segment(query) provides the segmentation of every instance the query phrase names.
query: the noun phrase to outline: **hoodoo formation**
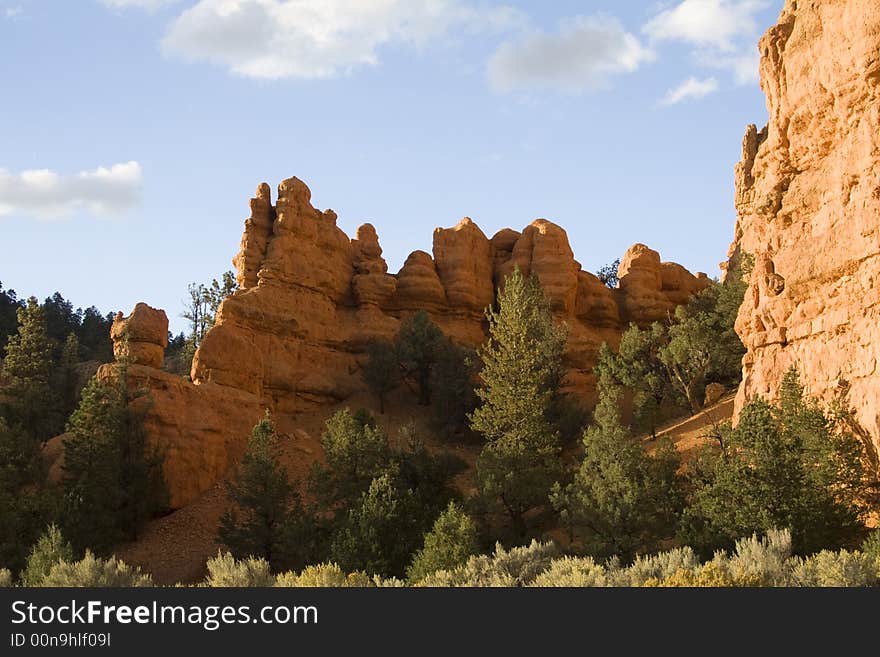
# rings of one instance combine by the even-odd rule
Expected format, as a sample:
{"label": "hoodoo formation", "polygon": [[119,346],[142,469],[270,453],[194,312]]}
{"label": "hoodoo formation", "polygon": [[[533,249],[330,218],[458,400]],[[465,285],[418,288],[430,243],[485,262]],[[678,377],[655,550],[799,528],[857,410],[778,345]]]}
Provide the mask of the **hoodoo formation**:
{"label": "hoodoo formation", "polygon": [[410,255],[397,275],[389,274],[375,228],[365,223],[351,240],[336,224],[336,213],[313,208],[309,188],[297,177],[282,181],[274,206],[267,183],[258,188],[234,264],[240,289],[221,304],[214,327],[207,333],[194,358],[190,382],[155,368],[167,335],[154,327],[168,324],[164,312],[139,304],[129,319],[119,317],[113,335],[120,340],[124,333],[138,341],[130,350],[130,378],[153,396],[146,423],[150,438],[166,451],[166,472],[174,507],[185,505],[221,478],[243,453],[250,430],[265,408],[286,416],[344,400],[365,388],[361,370],[369,341],[395,336],[402,318],[423,308],[445,333],[462,344],[477,346],[486,339],[485,308],[494,302],[496,290],[513,268],[538,276],[558,320],[568,326],[566,387],[587,407],[594,403],[595,384],[592,372],[602,342],[616,344],[630,322],[644,326],[664,317],[710,283],[705,274],[694,275],[675,263],[662,263],[658,253],[638,243],[621,259],[618,288],[610,289],[575,260],[564,229],[542,218],[519,232],[505,228],[490,239],[467,217],[452,228],[434,231],[433,255],[418,250]]}
{"label": "hoodoo formation", "polygon": [[743,143],[743,158],[736,171],[736,205],[739,217],[729,256],[733,264],[744,252],[754,256],[754,272],[735,327],[748,348],[736,408],[757,395],[774,397],[786,371],[795,364],[809,393],[828,400],[845,390],[859,424],[880,448],[880,374],[877,367],[880,356],[880,14],[876,0],[805,2],[788,0],[778,22],[760,41],[762,87],[767,97],[769,124],[761,131],[750,125]]}

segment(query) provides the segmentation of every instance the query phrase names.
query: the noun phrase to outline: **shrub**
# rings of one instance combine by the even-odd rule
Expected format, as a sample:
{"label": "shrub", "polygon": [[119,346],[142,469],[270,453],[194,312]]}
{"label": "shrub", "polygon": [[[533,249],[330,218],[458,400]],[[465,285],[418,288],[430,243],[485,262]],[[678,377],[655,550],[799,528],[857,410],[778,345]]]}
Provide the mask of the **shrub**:
{"label": "shrub", "polygon": [[698,556],[690,547],[686,546],[653,555],[640,556],[636,558],[632,565],[626,568],[611,569],[608,580],[614,586],[642,586],[650,580],[666,580],[682,570],[691,570],[699,567],[700,563]]}
{"label": "shrub", "polygon": [[452,570],[438,571],[422,580],[421,585],[425,586],[482,587],[517,587],[528,586],[542,573],[547,570],[558,551],[554,543],[540,543],[534,540],[529,545],[506,550],[500,543],[496,545],[494,554],[473,556],[464,565]]}
{"label": "shrub", "polygon": [[529,585],[535,587],[603,587],[609,585],[608,574],[604,566],[596,563],[592,557],[579,558],[568,556],[552,561],[549,568],[537,576]]}
{"label": "shrub", "polygon": [[0,569],[0,588],[9,588],[13,586],[12,580],[12,576],[11,572],[7,569],[3,568],[4,569]]}
{"label": "shrub", "polygon": [[735,576],[714,561],[691,570],[681,570],[662,580],[654,578],[650,579],[644,583],[644,587],[684,587],[688,588],[701,587],[741,587],[760,586],[760,579],[746,576]]}
{"label": "shrub", "polygon": [[265,560],[251,557],[239,560],[235,559],[230,553],[218,551],[218,555],[206,563],[208,573],[204,585],[211,587],[269,587],[275,585],[275,579],[270,571],[269,563]]}
{"label": "shrub", "polygon": [[284,587],[367,587],[372,586],[372,581],[368,575],[360,571],[347,574],[335,563],[323,563],[323,564],[308,566],[300,572],[286,572],[277,576],[275,586]]}
{"label": "shrub", "polygon": [[97,557],[87,549],[84,558],[76,562],[62,561],[54,565],[43,579],[39,586],[48,587],[152,587],[153,583],[150,576],[141,572],[139,567],[131,567],[113,557],[106,559]]}
{"label": "shrub", "polygon": [[836,552],[825,550],[806,558],[795,558],[792,570],[792,583],[797,586],[830,587],[859,587],[876,586],[880,580],[875,560],[868,554],[843,550]]}
{"label": "shrub", "polygon": [[765,537],[759,537],[754,534],[750,537],[739,539],[736,543],[735,553],[729,560],[729,570],[738,577],[755,578],[766,586],[786,586],[790,580],[792,545],[791,534],[788,530],[770,530]]}

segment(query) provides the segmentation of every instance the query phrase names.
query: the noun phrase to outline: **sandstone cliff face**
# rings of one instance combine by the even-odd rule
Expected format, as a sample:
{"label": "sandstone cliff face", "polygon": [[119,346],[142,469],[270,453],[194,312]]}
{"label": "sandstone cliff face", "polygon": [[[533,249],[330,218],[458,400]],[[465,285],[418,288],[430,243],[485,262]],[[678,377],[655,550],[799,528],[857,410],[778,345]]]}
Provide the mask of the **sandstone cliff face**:
{"label": "sandstone cliff face", "polygon": [[810,393],[828,399],[847,386],[860,423],[880,446],[880,373],[877,368],[880,355],[880,12],[877,0],[833,0],[810,2],[788,0],[777,24],[760,40],[761,80],[769,111],[769,124],[761,131],[750,125],[744,137],[742,162],[736,168],[736,205],[739,217],[730,254],[732,264],[743,252],[754,255],[755,265],[736,327],[748,349],[736,410],[755,395],[775,396],[786,369],[796,364]]}
{"label": "sandstone cliff face", "polygon": [[[507,229],[489,238],[467,217],[452,228],[435,230],[432,255],[418,250],[410,255],[397,275],[389,274],[375,228],[365,223],[350,240],[336,224],[336,213],[314,209],[308,187],[295,177],[281,183],[274,207],[265,183],[257,191],[235,260],[240,289],[221,304],[214,327],[205,336],[194,358],[190,382],[158,371],[168,327],[163,313],[139,305],[125,323],[130,336],[143,333],[143,358],[135,359],[134,378],[150,390],[154,402],[147,421],[151,437],[169,454],[167,470],[174,506],[185,504],[222,477],[244,451],[250,431],[265,407],[284,417],[342,401],[365,388],[361,372],[367,345],[376,338],[392,339],[405,316],[424,309],[443,331],[458,342],[475,347],[486,340],[485,308],[495,301],[496,289],[515,267],[538,276],[557,318],[569,326],[566,385],[584,406],[592,406],[595,384],[592,372],[601,343],[616,345],[629,322],[645,325],[663,317],[709,283],[705,275],[694,276],[678,265],[661,262],[659,254],[643,245],[634,245],[622,260],[620,289],[611,290],[576,263],[564,229],[542,218],[519,232]],[[146,327],[161,324],[163,333]]]}

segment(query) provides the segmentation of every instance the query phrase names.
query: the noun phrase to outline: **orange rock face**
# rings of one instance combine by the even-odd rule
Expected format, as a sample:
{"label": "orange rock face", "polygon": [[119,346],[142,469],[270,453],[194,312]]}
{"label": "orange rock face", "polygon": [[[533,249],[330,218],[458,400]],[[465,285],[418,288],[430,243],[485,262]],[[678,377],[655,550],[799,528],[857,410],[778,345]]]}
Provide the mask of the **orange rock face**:
{"label": "orange rock face", "polygon": [[757,394],[773,398],[787,369],[796,364],[809,393],[828,399],[847,386],[859,422],[880,446],[880,277],[880,13],[876,0],[830,0],[826,2],[787,1],[779,21],[760,41],[762,87],[766,95],[770,120],[762,132],[750,125],[743,142],[743,158],[736,170],[738,220],[730,256],[732,264],[743,252],[754,255],[755,264],[745,301],[738,316],[737,329],[749,351],[744,360],[744,378],[737,400],[737,409]]}
{"label": "orange rock face", "polygon": [[[161,363],[161,352],[136,370],[137,378],[152,392],[153,404],[147,421],[150,434],[169,456],[166,470],[175,506],[185,504],[218,480],[243,453],[250,431],[264,408],[285,416],[339,402],[364,389],[361,367],[369,341],[378,338],[392,339],[405,316],[424,309],[444,332],[457,341],[475,348],[486,339],[485,308],[495,302],[496,288],[515,267],[538,276],[557,319],[569,327],[566,386],[586,406],[592,406],[595,386],[592,370],[603,341],[615,346],[629,321],[644,325],[664,316],[708,283],[677,265],[661,262],[658,254],[639,244],[625,256],[621,289],[610,290],[575,261],[564,229],[542,218],[518,232],[507,229],[489,239],[468,217],[449,229],[436,229],[432,255],[419,250],[411,254],[397,275],[389,274],[374,226],[365,223],[351,240],[337,226],[334,212],[312,208],[310,190],[294,177],[281,183],[274,207],[265,184],[258,188],[234,264],[241,288],[221,304],[214,327],[205,336],[194,358],[190,382],[152,369]],[[140,304],[131,318],[143,315]]]}
{"label": "orange rock face", "polygon": [[163,363],[165,349],[168,343],[168,320],[164,311],[152,308],[144,303],[138,303],[130,315],[124,318],[120,311],[112,323],[111,330],[111,338],[113,342],[114,355],[117,359],[128,358],[130,363],[159,369]]}

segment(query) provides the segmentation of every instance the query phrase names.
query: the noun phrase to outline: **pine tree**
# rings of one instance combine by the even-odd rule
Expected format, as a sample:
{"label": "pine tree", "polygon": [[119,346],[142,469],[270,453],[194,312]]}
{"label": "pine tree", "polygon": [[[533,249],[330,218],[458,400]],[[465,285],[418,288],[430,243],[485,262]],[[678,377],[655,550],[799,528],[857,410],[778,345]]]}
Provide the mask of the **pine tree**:
{"label": "pine tree", "polygon": [[397,350],[393,344],[387,341],[374,341],[369,344],[367,350],[367,360],[364,366],[363,374],[365,382],[378,398],[381,414],[385,413],[385,398],[388,393],[395,389],[400,382],[401,375],[400,366]]}
{"label": "pine tree", "polygon": [[483,364],[480,376],[483,385],[476,392],[482,403],[469,417],[471,428],[485,438],[486,443],[477,461],[478,486],[483,499],[501,504],[519,538],[527,534],[525,513],[545,503],[559,470],[559,433],[548,417],[556,402],[562,375],[562,356],[566,341],[566,332],[554,324],[547,301],[535,276],[525,278],[518,268],[506,279],[504,289],[498,295],[498,309],[487,309],[490,337],[478,354]]}
{"label": "pine tree", "polygon": [[729,548],[737,538],[779,527],[790,528],[796,551],[801,554],[856,545],[862,526],[866,480],[862,462],[863,444],[831,413],[827,413],[816,401],[806,398],[795,369],[785,375],[780,393],[780,404],[775,406],[760,398],[746,404],[735,428],[726,427],[721,449],[709,445],[703,458],[704,466],[695,476],[693,497],[684,517],[682,538],[707,553],[718,548]]}
{"label": "pine tree", "polygon": [[10,427],[0,416],[0,563],[15,572],[24,567],[28,548],[36,541],[54,511],[53,500],[45,486],[46,470],[41,454],[39,443],[35,441],[19,427]]}
{"label": "pine tree", "polygon": [[407,382],[411,385],[415,383],[420,404],[428,406],[431,402],[431,373],[437,358],[437,353],[443,341],[444,337],[440,330],[430,319],[425,311],[419,311],[403,321],[399,330],[397,338],[399,360]]}
{"label": "pine tree", "polygon": [[247,451],[234,477],[228,484],[228,495],[234,506],[225,512],[221,519],[217,541],[228,547],[235,558],[255,557],[265,559],[275,571],[299,569],[308,564],[313,552],[313,524],[303,509],[299,494],[281,463],[281,443],[268,409],[263,419],[254,427]]}
{"label": "pine tree", "polygon": [[407,578],[412,583],[416,583],[438,570],[451,570],[465,563],[469,557],[477,553],[479,549],[477,527],[471,518],[454,502],[450,502],[447,508],[437,519],[431,531],[425,535],[423,547],[414,555],[411,563],[407,570]]}
{"label": "pine tree", "polygon": [[135,540],[144,521],[165,507],[167,503],[167,493],[162,470],[163,456],[147,443],[143,422],[145,398],[135,398],[130,391],[126,367],[121,363],[110,379],[100,380],[94,377],[83,390],[79,406],[69,419],[67,430],[70,436],[65,442],[63,531],[80,554],[87,546],[99,553],[106,553],[120,540]]}
{"label": "pine tree", "polygon": [[372,575],[402,576],[413,552],[417,547],[420,534],[416,518],[417,506],[412,489],[401,489],[392,472],[387,472],[372,481],[357,503],[348,512],[333,538],[330,548],[330,557],[346,572],[362,570]]}
{"label": "pine tree", "polygon": [[447,437],[464,432],[468,427],[468,414],[475,409],[477,402],[476,394],[474,390],[478,369],[476,354],[472,350],[457,344],[445,337],[437,350],[437,358],[431,372],[430,383],[432,394],[433,425]]}
{"label": "pine tree", "polygon": [[3,414],[9,425],[20,427],[29,440],[40,444],[60,433],[63,426],[63,418],[59,410],[59,401],[57,393],[53,386],[55,364],[53,356],[55,345],[47,333],[45,313],[35,298],[30,297],[26,306],[18,310],[18,333],[9,338],[2,369],[3,388],[1,397]]}
{"label": "pine tree", "polygon": [[25,570],[21,573],[21,582],[23,586],[40,586],[53,567],[62,561],[73,562],[74,558],[73,548],[69,542],[65,540],[61,532],[55,524],[51,524],[41,536],[30,552]]}
{"label": "pine tree", "polygon": [[327,420],[321,441],[325,457],[325,465],[315,463],[309,481],[309,489],[323,511],[345,512],[358,501],[373,479],[382,475],[391,464],[392,455],[387,437],[370,417],[352,415],[347,408],[336,413]]}
{"label": "pine tree", "polygon": [[661,445],[653,456],[648,454],[640,443],[620,422],[619,402],[620,392],[607,375],[600,378],[600,399],[594,414],[595,422],[583,435],[584,456],[573,482],[564,487],[559,484],[554,485],[553,503],[572,538],[578,540],[582,548],[591,555],[607,557],[616,555],[626,560],[656,548],[660,539],[672,536],[683,504],[680,484],[676,474],[680,461],[674,446],[668,443]]}

